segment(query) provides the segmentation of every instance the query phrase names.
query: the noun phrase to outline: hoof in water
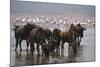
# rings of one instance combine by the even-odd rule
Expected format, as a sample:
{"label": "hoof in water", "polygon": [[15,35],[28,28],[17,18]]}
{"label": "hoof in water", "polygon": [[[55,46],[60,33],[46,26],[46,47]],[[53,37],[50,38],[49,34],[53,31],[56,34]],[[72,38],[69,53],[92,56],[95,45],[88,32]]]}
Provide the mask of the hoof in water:
{"label": "hoof in water", "polygon": [[28,51],[28,49],[25,50]]}
{"label": "hoof in water", "polygon": [[64,46],[60,47],[63,49],[64,49]]}
{"label": "hoof in water", "polygon": [[38,54],[38,58],[40,55],[41,54]]}
{"label": "hoof in water", "polygon": [[19,50],[22,51],[22,49]]}

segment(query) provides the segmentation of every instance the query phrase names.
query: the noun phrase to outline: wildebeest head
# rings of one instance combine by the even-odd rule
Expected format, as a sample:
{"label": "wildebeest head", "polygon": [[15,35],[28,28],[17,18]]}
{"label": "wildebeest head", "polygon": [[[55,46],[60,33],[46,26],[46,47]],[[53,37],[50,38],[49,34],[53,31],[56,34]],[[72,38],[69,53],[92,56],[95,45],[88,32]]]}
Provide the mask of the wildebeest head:
{"label": "wildebeest head", "polygon": [[70,30],[71,30],[77,33],[78,35],[76,36],[80,36],[83,37],[83,31],[87,29],[83,27],[79,24],[81,23],[77,24],[76,26],[72,25],[70,25]]}
{"label": "wildebeest head", "polygon": [[83,37],[83,33],[86,29],[87,28],[81,27],[80,30],[80,36]]}
{"label": "wildebeest head", "polygon": [[50,29],[44,29],[44,30],[46,33],[46,38],[49,40],[51,40],[52,33]]}
{"label": "wildebeest head", "polygon": [[74,30],[74,25],[72,23],[70,26],[70,30]]}
{"label": "wildebeest head", "polygon": [[35,29],[35,24],[26,23],[28,24],[24,25],[24,28],[25,32],[30,32],[34,27]]}
{"label": "wildebeest head", "polygon": [[[36,36],[37,41],[41,43],[41,44],[45,42],[45,39],[48,40],[47,30],[46,32],[43,28],[39,27],[36,32],[34,36]],[[33,33],[34,33],[34,32],[33,31]]]}
{"label": "wildebeest head", "polygon": [[53,39],[57,39],[60,38],[60,32],[62,32],[58,29],[56,27],[53,31],[52,36]]}
{"label": "wildebeest head", "polygon": [[27,37],[28,35],[29,37],[29,34],[34,27],[35,29],[35,24],[31,24],[27,22],[27,24],[23,26],[19,25],[18,27],[18,25],[14,25],[13,31],[14,29],[15,33],[15,38],[18,37],[16,38],[26,39]]}

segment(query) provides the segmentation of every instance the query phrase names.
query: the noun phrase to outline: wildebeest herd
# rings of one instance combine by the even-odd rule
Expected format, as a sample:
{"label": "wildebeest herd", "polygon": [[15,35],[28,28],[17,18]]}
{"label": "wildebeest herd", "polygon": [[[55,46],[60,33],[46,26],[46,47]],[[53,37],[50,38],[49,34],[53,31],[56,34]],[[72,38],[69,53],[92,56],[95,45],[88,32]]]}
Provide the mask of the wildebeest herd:
{"label": "wildebeest herd", "polygon": [[[22,50],[21,44],[22,40],[26,40],[27,45],[27,49],[26,49],[28,52],[28,48],[30,45],[30,51],[32,54],[33,56],[35,48],[37,51],[38,52],[38,56],[40,56],[40,47],[41,45],[42,55],[42,56],[49,57],[50,52],[54,52],[56,49],[56,51],[61,48],[62,49],[64,49],[64,44],[66,41],[69,45],[68,49],[69,51],[71,46],[74,50],[72,51],[76,52],[77,45],[78,46],[80,46],[81,38],[83,38],[83,31],[87,29],[83,27],[82,27],[80,23],[76,25],[72,24],[70,26],[69,30],[66,29],[66,31],[61,31],[60,29],[56,28],[54,28],[51,32],[51,30],[46,28],[46,29],[43,28],[35,24],[32,24],[27,22],[27,24],[23,26],[14,25],[14,28],[13,29],[15,33],[16,44],[15,51],[17,50],[18,46],[19,43],[20,49],[21,52]],[[35,47],[35,42],[36,44],[36,48]]]}

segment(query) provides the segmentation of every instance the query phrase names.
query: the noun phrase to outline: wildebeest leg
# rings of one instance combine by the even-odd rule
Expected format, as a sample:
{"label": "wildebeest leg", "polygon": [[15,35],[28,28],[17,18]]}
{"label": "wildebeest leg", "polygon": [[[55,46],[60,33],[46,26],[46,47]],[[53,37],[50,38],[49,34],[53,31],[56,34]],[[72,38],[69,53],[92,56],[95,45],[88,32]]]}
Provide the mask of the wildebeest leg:
{"label": "wildebeest leg", "polygon": [[76,38],[76,42],[79,43],[79,33]]}
{"label": "wildebeest leg", "polygon": [[71,56],[71,52],[70,47],[71,44],[69,43],[68,49],[68,53],[69,57]]}
{"label": "wildebeest leg", "polygon": [[40,51],[39,47],[39,43],[37,43],[37,46],[38,56],[40,56],[39,51]]}
{"label": "wildebeest leg", "polygon": [[27,47],[26,51],[28,51],[29,41],[27,40],[26,39]]}
{"label": "wildebeest leg", "polygon": [[81,37],[79,37],[79,44],[80,46],[81,38]]}
{"label": "wildebeest leg", "polygon": [[81,35],[79,41],[81,42]]}
{"label": "wildebeest leg", "polygon": [[78,37],[78,44],[79,42],[79,35]]}
{"label": "wildebeest leg", "polygon": [[18,39],[16,39],[16,45],[15,52],[17,50],[18,46]]}
{"label": "wildebeest leg", "polygon": [[75,55],[77,51],[76,44],[74,44],[73,48]]}
{"label": "wildebeest leg", "polygon": [[35,48],[34,47],[34,42],[30,42],[30,50],[33,54]]}
{"label": "wildebeest leg", "polygon": [[64,49],[61,49],[61,53],[60,51],[61,56],[64,56]]}
{"label": "wildebeest leg", "polygon": [[42,55],[43,57],[44,49],[44,45],[41,45]]}
{"label": "wildebeest leg", "polygon": [[80,43],[81,41],[81,36],[80,38]]}
{"label": "wildebeest leg", "polygon": [[64,43],[66,42],[62,41],[61,48],[64,49]]}
{"label": "wildebeest leg", "polygon": [[69,42],[68,50],[70,50],[71,44]]}
{"label": "wildebeest leg", "polygon": [[42,49],[42,57],[43,55],[44,52],[43,51],[43,46]]}
{"label": "wildebeest leg", "polygon": [[22,39],[20,39],[19,43],[20,47],[20,51],[22,51],[22,49],[21,45]]}
{"label": "wildebeest leg", "polygon": [[80,45],[80,36],[78,34],[77,41],[78,45]]}
{"label": "wildebeest leg", "polygon": [[31,41],[30,44],[30,52],[33,57],[34,48],[35,50],[34,46],[34,42]]}
{"label": "wildebeest leg", "polygon": [[80,45],[81,39],[80,35],[79,37],[78,35],[78,45]]}

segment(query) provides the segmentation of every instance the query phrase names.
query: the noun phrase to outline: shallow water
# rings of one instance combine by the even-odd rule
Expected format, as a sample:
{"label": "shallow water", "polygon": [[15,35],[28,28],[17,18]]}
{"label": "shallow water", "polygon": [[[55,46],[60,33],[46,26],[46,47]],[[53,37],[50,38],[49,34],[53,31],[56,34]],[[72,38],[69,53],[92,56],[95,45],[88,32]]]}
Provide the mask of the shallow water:
{"label": "shallow water", "polygon": [[19,51],[19,47],[16,53],[14,50],[15,48],[15,43],[14,32],[12,29],[11,32],[10,37],[11,35],[10,44],[11,42],[10,46],[11,45],[10,49],[11,48],[10,50],[11,54],[10,52],[11,57],[10,55],[11,66],[17,66],[30,65],[34,65],[47,64],[66,63],[79,62],[90,61],[94,61],[95,59],[95,28],[93,27],[91,28],[87,28],[86,32],[85,30],[84,32],[84,36],[81,43],[80,47],[77,48],[77,53],[74,55],[72,50],[71,49],[69,54],[68,51],[68,43],[65,43],[64,45],[64,49],[60,50],[56,52],[50,53],[50,54],[49,58],[41,57],[43,56],[38,57],[37,55],[37,51],[35,50],[33,57],[28,50],[28,53],[26,50],[26,43],[24,40],[22,43],[22,47],[23,51],[21,52]]}

